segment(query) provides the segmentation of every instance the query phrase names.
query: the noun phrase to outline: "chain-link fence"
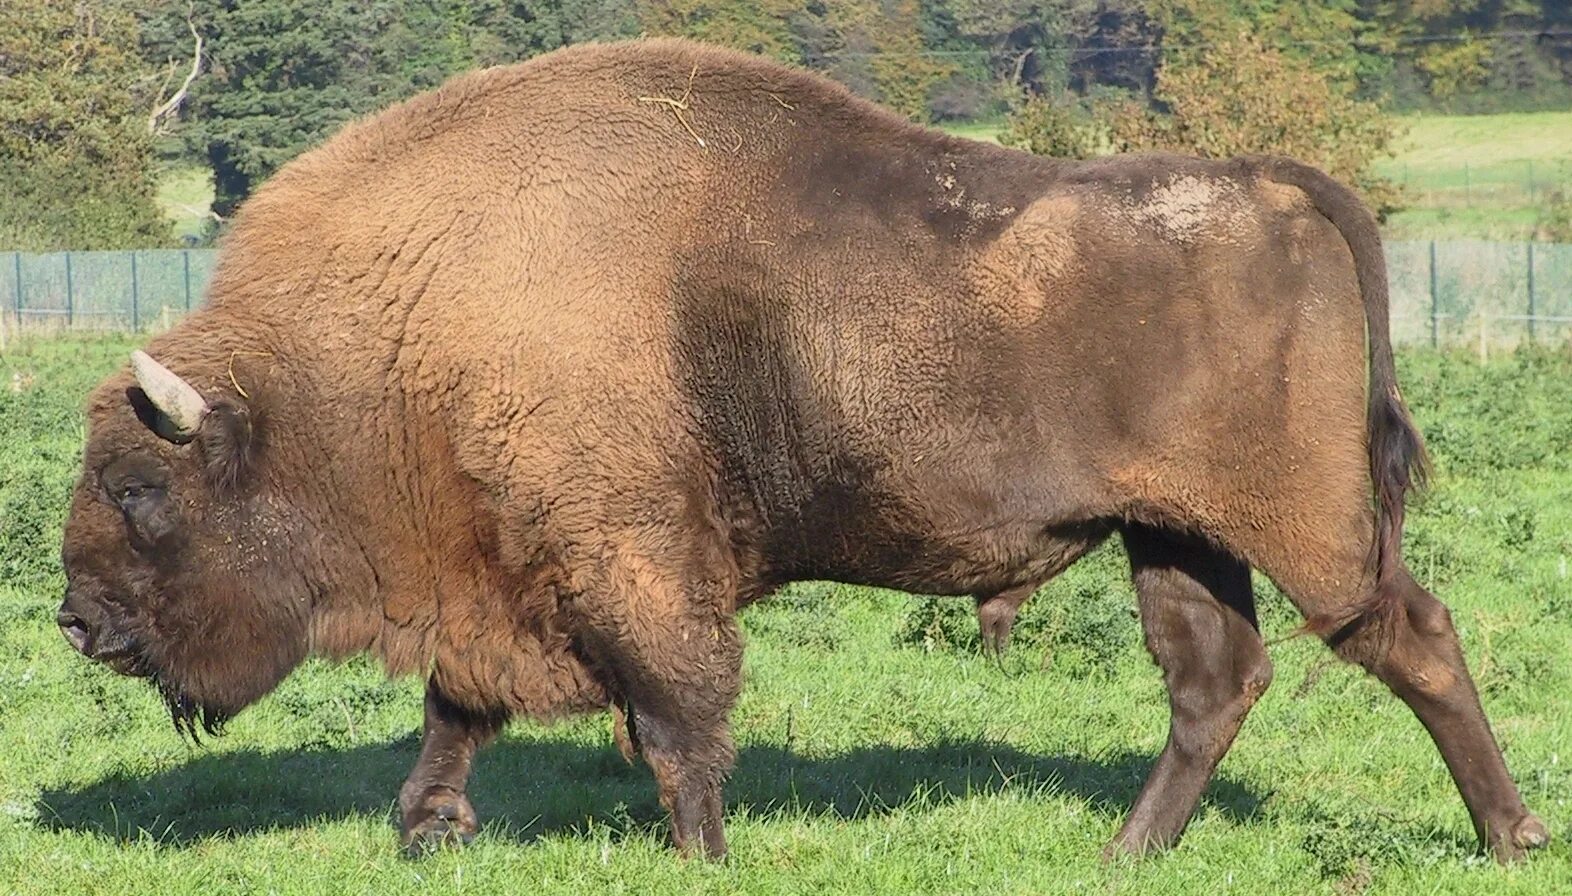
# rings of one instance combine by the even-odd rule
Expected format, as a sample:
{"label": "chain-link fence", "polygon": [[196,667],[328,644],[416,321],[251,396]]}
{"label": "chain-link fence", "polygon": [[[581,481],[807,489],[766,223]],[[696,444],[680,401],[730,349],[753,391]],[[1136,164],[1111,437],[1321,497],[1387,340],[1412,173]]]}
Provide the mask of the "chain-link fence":
{"label": "chain-link fence", "polygon": [[216,250],[142,250],[138,251],[90,251],[35,254],[16,252],[0,254],[0,323],[16,330],[51,329],[134,331],[165,327],[200,303],[215,262]]}
{"label": "chain-link fence", "polygon": [[[1468,240],[1390,241],[1386,244],[1392,296],[1391,308],[1393,340],[1400,344],[1500,346],[1527,340],[1566,341],[1572,334],[1572,244],[1508,243]],[[134,331],[165,328],[201,301],[216,258],[216,250],[151,250],[131,252],[0,253],[0,337],[7,331],[63,329]]]}
{"label": "chain-link fence", "polygon": [[1572,244],[1495,242],[1475,240],[1389,241],[1386,246],[1391,292],[1392,341],[1399,344],[1451,345],[1476,342],[1482,346],[1513,344],[1526,340],[1565,341],[1572,332]]}

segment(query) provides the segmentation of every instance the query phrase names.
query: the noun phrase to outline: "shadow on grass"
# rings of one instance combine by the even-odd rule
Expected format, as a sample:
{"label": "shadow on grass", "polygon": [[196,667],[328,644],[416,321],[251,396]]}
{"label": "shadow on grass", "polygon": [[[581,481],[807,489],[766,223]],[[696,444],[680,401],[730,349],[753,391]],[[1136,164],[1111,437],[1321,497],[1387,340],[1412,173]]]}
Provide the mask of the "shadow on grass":
{"label": "shadow on grass", "polygon": [[[80,788],[44,792],[38,799],[39,823],[55,830],[88,832],[126,842],[147,839],[177,849],[209,837],[233,837],[360,815],[393,820],[393,800],[418,751],[418,740],[410,737],[394,742],[335,750],[276,752],[241,751],[201,756],[175,768],[145,776],[112,776]],[[1046,791],[1079,797],[1109,816],[1127,811],[1150,767],[1152,757],[1127,753],[1099,759],[1029,755],[1001,743],[965,739],[909,748],[880,745],[825,758],[802,757],[773,744],[742,746],[736,771],[726,790],[729,809],[743,808],[756,817],[829,814],[850,819],[891,813],[905,806],[943,805],[974,794]],[[469,791],[489,836],[525,842],[546,834],[582,831],[592,826],[627,831],[665,824],[651,775],[643,765],[627,766],[616,752],[572,742],[505,740],[481,753]],[[1262,797],[1223,776],[1210,787],[1205,803],[1237,820],[1257,817]]]}

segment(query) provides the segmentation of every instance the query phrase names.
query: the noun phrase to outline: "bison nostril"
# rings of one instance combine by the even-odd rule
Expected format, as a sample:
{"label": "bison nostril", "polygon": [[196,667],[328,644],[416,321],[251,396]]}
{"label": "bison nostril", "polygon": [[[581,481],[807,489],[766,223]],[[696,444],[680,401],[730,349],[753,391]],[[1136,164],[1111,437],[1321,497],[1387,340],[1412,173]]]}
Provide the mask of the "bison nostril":
{"label": "bison nostril", "polygon": [[57,617],[57,622],[66,638],[77,651],[86,654],[91,640],[89,631],[86,624],[80,617],[68,612],[60,612]]}

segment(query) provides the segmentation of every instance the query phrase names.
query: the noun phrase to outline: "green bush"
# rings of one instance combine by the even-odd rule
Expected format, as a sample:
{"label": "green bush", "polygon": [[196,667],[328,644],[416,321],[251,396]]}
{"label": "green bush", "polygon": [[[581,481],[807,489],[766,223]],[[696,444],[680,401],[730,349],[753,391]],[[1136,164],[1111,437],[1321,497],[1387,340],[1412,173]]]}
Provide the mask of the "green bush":
{"label": "green bush", "polygon": [[1406,399],[1424,435],[1435,467],[1442,475],[1473,474],[1511,470],[1543,469],[1558,471],[1572,470],[1572,415],[1565,412],[1572,404],[1572,356],[1564,351],[1524,346],[1503,360],[1480,366],[1468,356],[1420,352],[1406,353],[1401,359],[1400,379]]}
{"label": "green bush", "polygon": [[1011,110],[1004,131],[998,139],[1004,145],[1055,158],[1086,159],[1107,152],[1109,147],[1108,126],[1097,120],[1078,97],[1067,93],[1056,97],[1032,96]]}
{"label": "green bush", "polygon": [[[1085,558],[1035,594],[1022,608],[1012,632],[1011,652],[1041,656],[1043,665],[1075,678],[1111,674],[1121,659],[1140,643],[1139,625],[1134,621],[1135,601],[1124,554],[1116,539]],[[982,646],[973,601],[969,598],[920,596],[905,615],[895,637],[898,644],[930,651],[977,652]]]}
{"label": "green bush", "polygon": [[787,585],[769,599],[745,609],[741,617],[743,626],[748,635],[770,638],[798,647],[815,650],[835,650],[844,642],[846,626],[840,615],[841,602],[836,592],[845,590],[831,583],[819,582],[800,582]]}
{"label": "green bush", "polygon": [[1563,243],[1572,242],[1572,190],[1560,188],[1549,192],[1541,199],[1535,229],[1535,238],[1543,241]]}

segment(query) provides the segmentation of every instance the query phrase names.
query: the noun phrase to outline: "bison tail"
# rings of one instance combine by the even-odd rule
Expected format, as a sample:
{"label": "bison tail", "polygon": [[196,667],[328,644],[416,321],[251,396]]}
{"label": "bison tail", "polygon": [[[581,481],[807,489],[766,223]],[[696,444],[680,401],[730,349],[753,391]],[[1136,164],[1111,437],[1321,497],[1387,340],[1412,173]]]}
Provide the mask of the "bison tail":
{"label": "bison tail", "polygon": [[1350,189],[1316,168],[1282,157],[1255,157],[1244,162],[1262,177],[1302,189],[1316,209],[1337,227],[1350,248],[1367,321],[1369,372],[1367,431],[1370,471],[1374,492],[1376,527],[1373,549],[1374,586],[1363,600],[1334,615],[1308,621],[1307,629],[1336,644],[1365,622],[1395,610],[1401,594],[1394,581],[1401,571],[1401,544],[1406,495],[1422,487],[1428,477],[1428,463],[1423,443],[1398,390],[1389,326],[1389,291],[1384,253],[1374,215]]}

